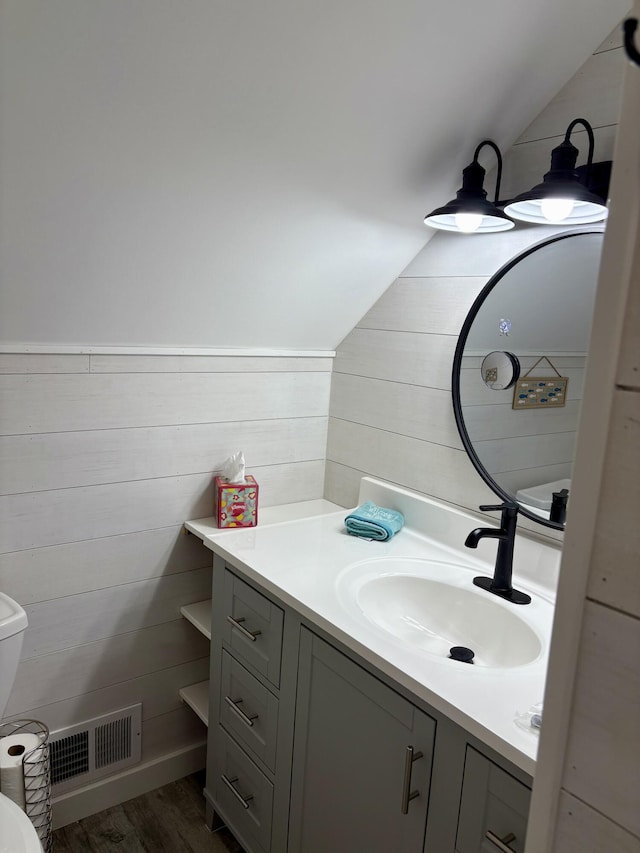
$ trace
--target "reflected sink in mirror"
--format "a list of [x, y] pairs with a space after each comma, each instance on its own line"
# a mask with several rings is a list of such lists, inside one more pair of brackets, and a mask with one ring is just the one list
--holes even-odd
[[[537, 632], [513, 605], [492, 596], [474, 586], [472, 582], [479, 570], [455, 564], [410, 558], [364, 560], [345, 569], [337, 580], [337, 592], [342, 605], [351, 615], [362, 618], [408, 649], [447, 659], [452, 646], [463, 646], [474, 651], [474, 665], [478, 667], [499, 668], [520, 667], [536, 661], [543, 652], [543, 641]], [[538, 606], [548, 610], [547, 619], [551, 619], [553, 609], [551, 603], [538, 601]], [[452, 666], [469, 666], [452, 660]]]

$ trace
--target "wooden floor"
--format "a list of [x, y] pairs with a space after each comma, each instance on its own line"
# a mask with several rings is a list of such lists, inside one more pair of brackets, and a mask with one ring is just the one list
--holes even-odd
[[180, 853], [244, 853], [240, 846], [226, 828], [210, 834], [204, 823], [205, 806], [202, 792], [203, 774], [195, 774], [144, 795], [62, 828], [54, 832], [54, 853], [83, 853], [88, 850], [97, 853]]

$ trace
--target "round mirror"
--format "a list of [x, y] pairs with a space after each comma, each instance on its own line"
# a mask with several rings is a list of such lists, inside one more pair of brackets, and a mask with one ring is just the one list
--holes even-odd
[[[603, 228], [564, 234], [545, 240], [512, 259], [493, 276], [472, 305], [461, 332], [455, 354], [452, 381], [454, 413], [463, 444], [480, 476], [504, 500], [516, 501], [525, 516], [548, 526], [563, 530], [567, 503], [570, 499], [573, 457], [603, 238]], [[512, 373], [515, 378], [508, 385], [504, 380]]]
[[517, 357], [511, 353], [503, 351], [497, 351], [489, 353], [483, 360], [481, 367], [481, 376], [486, 386], [493, 390], [504, 390], [511, 387], [519, 377], [520, 373], [520, 365]]

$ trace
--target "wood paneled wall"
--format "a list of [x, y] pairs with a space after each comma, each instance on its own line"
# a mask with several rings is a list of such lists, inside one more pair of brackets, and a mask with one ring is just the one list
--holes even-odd
[[5, 716], [35, 717], [55, 730], [138, 701], [143, 703], [143, 762], [153, 761], [203, 742], [205, 733], [194, 713], [179, 703], [178, 688], [208, 678], [208, 642], [179, 613], [180, 606], [210, 597], [211, 554], [196, 537], [183, 534], [183, 521], [213, 514], [213, 475], [231, 453], [244, 449], [248, 469], [258, 479], [262, 507], [322, 497], [331, 365], [331, 358], [296, 357], [4, 354], [0, 362], [0, 588], [25, 606], [29, 619], [19, 671]]
[[[640, 235], [638, 194], [628, 192], [629, 185], [637, 188], [640, 175], [639, 160], [640, 70], [629, 62], [624, 94], [623, 130], [617, 152], [620, 162], [614, 178], [610, 240], [604, 272], [629, 286], [624, 300], [618, 297], [622, 287], [616, 280], [617, 292], [603, 296], [603, 302], [614, 305], [622, 329], [621, 340], [604, 340], [600, 348], [608, 348], [614, 366], [605, 392], [602, 383], [586, 387], [585, 402], [597, 408], [605, 397], [608, 420], [600, 493], [593, 496], [595, 522], [585, 597], [576, 603], [566, 599], [558, 602], [560, 620], [577, 607], [583, 607], [580, 642], [553, 851], [564, 853], [601, 850], [610, 853], [637, 853], [640, 849], [640, 498]], [[589, 445], [584, 453], [592, 463], [595, 448]], [[632, 14], [638, 18], [640, 2], [636, 2]]]
[[[519, 225], [514, 230], [493, 235], [462, 236], [439, 231], [339, 346], [334, 366], [330, 414], [325, 497], [346, 506], [356, 503], [359, 478], [364, 474], [378, 476], [476, 511], [481, 502], [492, 502], [495, 496], [486, 488], [462, 449], [453, 417], [451, 399], [451, 366], [457, 338], [468, 310], [485, 283], [505, 262], [531, 245], [560, 232], [559, 228]], [[548, 167], [551, 150], [562, 140], [570, 120], [582, 116], [593, 124], [596, 138], [595, 161], [612, 159], [624, 57], [618, 33], [609, 37], [521, 137], [505, 157], [502, 197], [511, 197], [540, 181]], [[577, 163], [586, 161], [586, 134], [577, 131], [572, 140], [583, 151]], [[524, 521], [522, 525], [554, 537], [554, 532]]]

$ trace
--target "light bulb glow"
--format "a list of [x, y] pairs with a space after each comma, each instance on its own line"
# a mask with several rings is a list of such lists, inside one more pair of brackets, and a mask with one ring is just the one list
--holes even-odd
[[556, 223], [564, 221], [572, 213], [574, 206], [574, 200], [567, 198], [549, 198], [541, 200], [541, 214], [550, 222]]
[[455, 213], [455, 224], [459, 231], [466, 233], [475, 233], [480, 226], [483, 218], [482, 214], [470, 213]]

